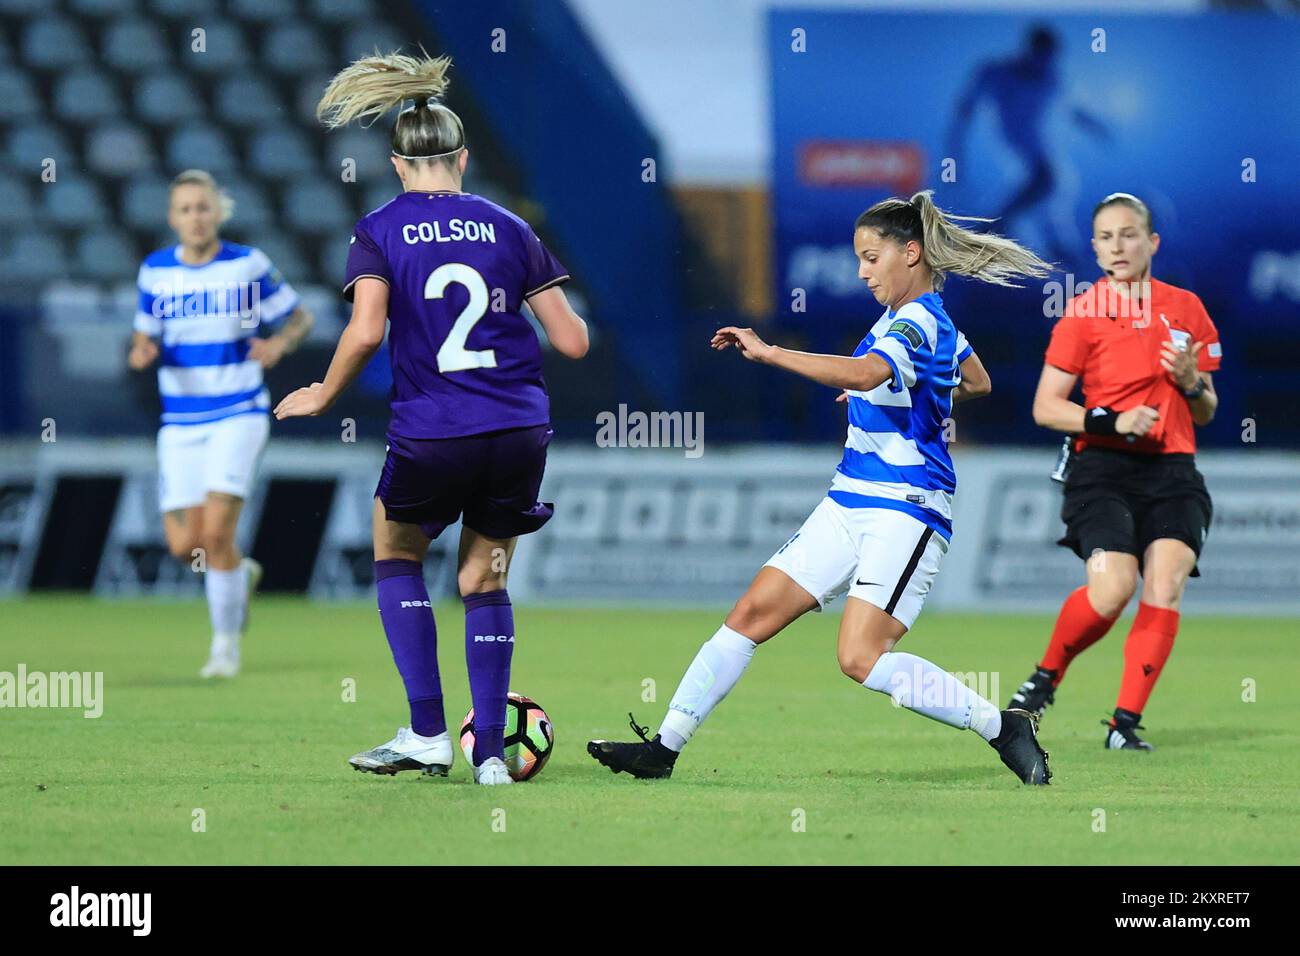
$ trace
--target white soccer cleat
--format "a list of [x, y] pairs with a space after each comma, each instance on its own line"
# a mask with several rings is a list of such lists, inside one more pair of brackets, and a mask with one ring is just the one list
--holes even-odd
[[199, 672], [201, 677], [206, 679], [217, 678], [232, 678], [238, 675], [240, 666], [239, 648], [237, 643], [214, 641], [208, 661]]
[[357, 754], [349, 758], [349, 763], [357, 770], [391, 776], [403, 770], [421, 770], [424, 774], [446, 776], [453, 762], [453, 748], [447, 732], [431, 737], [425, 737], [414, 733], [410, 727], [401, 727], [393, 739], [372, 749]]
[[474, 779], [477, 784], [488, 785], [506, 785], [514, 782], [501, 758], [493, 757], [487, 759], [480, 765], [473, 768]]

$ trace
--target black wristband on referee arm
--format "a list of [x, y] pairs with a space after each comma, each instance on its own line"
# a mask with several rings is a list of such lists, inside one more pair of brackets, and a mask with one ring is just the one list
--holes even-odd
[[1100, 435], [1117, 435], [1117, 421], [1119, 413], [1107, 407], [1099, 406], [1085, 410], [1084, 430], [1087, 434]]

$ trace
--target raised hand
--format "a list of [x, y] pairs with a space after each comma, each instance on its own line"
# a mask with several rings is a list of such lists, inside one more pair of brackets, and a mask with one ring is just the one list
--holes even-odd
[[752, 361], [763, 362], [773, 347], [762, 340], [751, 328], [723, 327], [716, 331], [710, 343], [712, 348], [721, 351], [733, 346], [739, 349], [744, 357]]

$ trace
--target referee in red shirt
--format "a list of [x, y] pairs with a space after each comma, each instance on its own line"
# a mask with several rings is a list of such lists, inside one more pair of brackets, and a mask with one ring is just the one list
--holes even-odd
[[[1109, 749], [1152, 750], [1137, 734], [1142, 713], [1170, 653], [1178, 629], [1180, 601], [1189, 576], [1197, 576], [1196, 563], [1211, 521], [1211, 500], [1195, 462], [1195, 426], [1211, 421], [1218, 403], [1211, 375], [1219, 366], [1222, 353], [1217, 331], [1196, 294], [1152, 279], [1151, 262], [1161, 243], [1146, 205], [1134, 195], [1115, 192], [1094, 209], [1092, 247], [1105, 275], [1091, 289], [1072, 300], [1054, 328], [1032, 410], [1039, 425], [1077, 436], [1066, 478], [1062, 516], [1068, 531], [1061, 541], [1086, 561], [1087, 584], [1066, 597], [1043, 660], [1008, 705], [1040, 713], [1051, 703], [1071, 661], [1107, 633], [1136, 591], [1139, 572], [1143, 581], [1137, 615], [1125, 643], [1123, 679], [1104, 745]], [[1069, 398], [1081, 380], [1084, 404]]]

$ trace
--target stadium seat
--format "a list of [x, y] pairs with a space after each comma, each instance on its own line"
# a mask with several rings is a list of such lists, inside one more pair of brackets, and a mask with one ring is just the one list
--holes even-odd
[[239, 233], [251, 237], [240, 240], [261, 250], [281, 273], [289, 283], [295, 285], [309, 281], [313, 273], [299, 251], [298, 244], [285, 236], [275, 233]]
[[0, 258], [0, 282], [17, 283], [42, 283], [68, 275], [70, 270], [63, 244], [57, 235], [37, 230], [24, 230], [13, 235]]
[[0, 68], [0, 121], [19, 121], [40, 113], [42, 108], [41, 100], [31, 77], [22, 70], [12, 67]]
[[71, 229], [106, 223], [110, 220], [110, 211], [98, 185], [94, 180], [81, 176], [64, 174], [59, 176], [55, 183], [43, 184], [40, 194], [42, 201], [42, 218], [46, 223]]
[[349, 251], [349, 244], [346, 238], [340, 238], [322, 243], [319, 259], [319, 273], [323, 282], [336, 288], [341, 288], [345, 281], [346, 267]]
[[327, 167], [332, 173], [342, 172], [344, 159], [352, 159], [355, 163], [355, 177], [357, 182], [367, 184], [377, 179], [395, 178], [391, 161], [390, 130], [387, 125], [381, 126], [377, 124], [368, 129], [353, 127], [333, 132], [326, 137]]
[[180, 52], [180, 66], [185, 70], [193, 70], [200, 73], [224, 75], [228, 73], [246, 71], [253, 59], [253, 51], [246, 43], [244, 35], [237, 25], [231, 21], [206, 18], [203, 27], [203, 50], [194, 50], [195, 39], [192, 32], [196, 27], [184, 30]]
[[310, 0], [309, 9], [313, 17], [331, 24], [336, 24], [374, 19], [376, 10], [370, 0]]
[[171, 59], [166, 48], [166, 32], [156, 25], [134, 17], [129, 20], [116, 21], [108, 29], [108, 34], [104, 36], [104, 61], [113, 68], [125, 73], [152, 73], [166, 65]]
[[125, 234], [115, 229], [96, 229], [79, 234], [76, 240], [73, 265], [76, 276], [103, 282], [110, 282], [134, 275], [138, 269], [141, 259], [136, 244]]
[[333, 64], [331, 55], [318, 30], [306, 22], [288, 22], [276, 25], [267, 32], [261, 47], [263, 61], [270, 70], [283, 75], [296, 75], [308, 71], [318, 71], [330, 68]]
[[343, 197], [341, 185], [325, 179], [296, 180], [287, 185], [284, 198], [283, 209], [287, 223], [296, 230], [313, 235], [344, 234], [352, 223], [351, 205]]
[[226, 190], [236, 203], [232, 224], [241, 230], [262, 231], [273, 225], [275, 218], [274, 213], [261, 186], [250, 180], [228, 180], [221, 183], [222, 188]]
[[5, 168], [0, 174], [0, 226], [29, 225], [35, 217], [35, 205], [31, 197], [32, 187], [30, 178]]
[[[45, 288], [41, 295], [42, 323], [50, 329], [81, 324], [98, 317], [106, 316], [103, 293], [96, 283], [83, 281], [79, 278], [54, 282]], [[137, 302], [132, 302], [130, 308], [122, 314], [129, 315], [134, 309]]]
[[140, 0], [69, 0], [69, 10], [80, 18], [93, 18], [100, 19], [110, 17], [121, 17], [138, 13], [140, 8]]
[[33, 68], [51, 70], [80, 65], [91, 59], [92, 53], [81, 31], [72, 20], [57, 16], [45, 16], [32, 21], [24, 32], [22, 45], [26, 62]]
[[219, 0], [149, 0], [150, 13], [162, 17], [177, 20], [188, 20], [192, 21], [197, 17], [204, 17], [215, 12], [219, 6]]
[[173, 126], [198, 117], [204, 112], [204, 104], [191, 80], [181, 73], [159, 73], [140, 78], [135, 86], [134, 101], [135, 110], [142, 120], [154, 126]]
[[273, 179], [296, 177], [301, 174], [305, 166], [312, 162], [316, 154], [306, 136], [296, 128], [284, 125], [272, 125], [261, 130], [255, 135], [248, 156], [250, 166], [263, 176]]
[[301, 81], [298, 85], [295, 106], [296, 111], [300, 120], [314, 126], [318, 123], [315, 112], [316, 106], [332, 77], [330, 72], [319, 72]]
[[148, 233], [158, 228], [160, 223], [165, 222], [169, 195], [169, 182], [160, 176], [132, 179], [126, 186], [122, 197], [121, 216], [123, 222], [128, 228]]
[[137, 175], [151, 168], [154, 163], [153, 149], [148, 137], [135, 125], [123, 122], [117, 122], [96, 128], [86, 140], [86, 166], [92, 171], [114, 178]]
[[115, 69], [128, 74], [138, 74], [156, 71], [171, 61], [166, 45], [166, 33], [161, 27], [144, 19], [131, 18], [114, 22], [108, 29], [104, 40], [103, 51], [104, 61]]
[[61, 118], [78, 123], [94, 122], [119, 116], [123, 110], [116, 90], [108, 76], [93, 69], [81, 68], [57, 79], [54, 91], [54, 112]]
[[285, 118], [284, 108], [276, 89], [261, 76], [249, 74], [229, 76], [222, 80], [217, 89], [215, 100], [216, 111], [223, 120], [237, 126], [250, 126], [264, 124]]
[[186, 126], [171, 137], [167, 147], [167, 162], [170, 169], [177, 171], [190, 168], [205, 169], [217, 176], [231, 172], [238, 168], [238, 161], [225, 135], [210, 125], [197, 123]]
[[115, 282], [103, 297], [104, 307], [108, 310], [108, 314], [116, 316], [128, 316], [133, 314], [138, 307], [138, 287], [133, 274], [131, 282]]
[[408, 42], [409, 38], [387, 22], [365, 18], [348, 23], [343, 30], [339, 54], [342, 63], [346, 63], [365, 55], [373, 53], [376, 48], [382, 53], [387, 53], [405, 46]]
[[[355, 219], [401, 192], [388, 160], [390, 123], [325, 133], [314, 118], [315, 105], [334, 72], [356, 55], [406, 46], [408, 38], [385, 18], [386, 6], [376, 0], [0, 0], [0, 172], [0, 224], [22, 225], [36, 218], [55, 231], [4, 253], [4, 274], [33, 282], [74, 271], [103, 286], [112, 285], [123, 262], [176, 241], [165, 221], [171, 175], [189, 167], [210, 170], [236, 199], [236, 214], [226, 230], [234, 240], [255, 236], [298, 285], [325, 275], [330, 291], [338, 286], [346, 256], [346, 238]], [[354, 160], [356, 182], [342, 182], [343, 161]], [[55, 160], [55, 183], [41, 183], [42, 167]], [[33, 266], [41, 249], [55, 249], [49, 264]], [[194, 51], [192, 31], [201, 27], [204, 50]]]
[[298, 12], [294, 0], [230, 0], [228, 7], [228, 14], [244, 21], [256, 23], [270, 23], [295, 17]]
[[9, 133], [6, 152], [6, 157], [11, 166], [17, 170], [37, 175], [41, 172], [43, 162], [48, 158], [58, 157], [57, 171], [66, 168], [71, 169], [77, 166], [76, 156], [69, 144], [67, 133], [60, 127], [52, 123], [38, 122], [13, 126]]
[[49, 0], [0, 0], [0, 14], [12, 17], [22, 17], [46, 12], [49, 7]]

